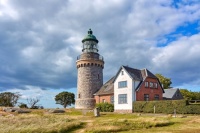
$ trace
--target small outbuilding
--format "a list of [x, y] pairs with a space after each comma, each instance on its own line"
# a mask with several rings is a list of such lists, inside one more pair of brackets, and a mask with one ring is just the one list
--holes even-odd
[[163, 100], [179, 100], [184, 99], [179, 89], [177, 88], [171, 88], [169, 89], [164, 89], [165, 93], [163, 93]]

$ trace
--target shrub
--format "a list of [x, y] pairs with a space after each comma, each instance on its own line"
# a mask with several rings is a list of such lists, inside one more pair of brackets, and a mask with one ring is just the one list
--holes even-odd
[[102, 112], [113, 112], [114, 110], [114, 105], [109, 103], [100, 103], [95, 105], [97, 106], [95, 107], [98, 107], [101, 113]]
[[164, 101], [139, 101], [133, 102], [133, 111], [136, 112], [153, 113], [154, 111], [154, 107], [155, 105], [155, 109], [156, 113], [165, 113], [170, 114], [174, 113], [174, 110], [176, 110], [176, 113], [181, 114], [200, 114], [200, 105], [189, 105], [187, 100], [168, 100]]
[[21, 104], [17, 106], [21, 107], [19, 108], [28, 108], [27, 104], [23, 103], [19, 103]]

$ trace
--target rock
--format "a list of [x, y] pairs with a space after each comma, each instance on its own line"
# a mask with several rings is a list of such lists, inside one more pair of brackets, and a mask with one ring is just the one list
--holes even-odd
[[21, 110], [17, 110], [14, 112], [19, 113], [30, 113], [32, 111], [28, 110], [23, 110], [19, 109]]
[[2, 109], [4, 110], [2, 111], [9, 112], [15, 112], [16, 110], [20, 110], [20, 108], [12, 107], [6, 107]]
[[65, 110], [59, 109], [51, 109], [47, 112], [52, 113], [65, 113]]

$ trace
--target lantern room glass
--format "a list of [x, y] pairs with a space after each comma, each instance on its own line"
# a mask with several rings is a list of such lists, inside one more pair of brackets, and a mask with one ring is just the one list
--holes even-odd
[[98, 53], [98, 43], [94, 41], [90, 40], [87, 40], [89, 41], [85, 41], [83, 44], [83, 49], [81, 50], [85, 53], [90, 52]]

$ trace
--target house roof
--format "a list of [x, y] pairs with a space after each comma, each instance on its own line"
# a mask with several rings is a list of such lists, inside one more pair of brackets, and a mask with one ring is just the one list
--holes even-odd
[[113, 77], [107, 81], [94, 95], [103, 95], [110, 94], [114, 94], [114, 85], [113, 81], [115, 77]]
[[[117, 76], [120, 72], [122, 68], [124, 68], [126, 72], [130, 75], [130, 77], [134, 80], [140, 81], [140, 82], [136, 89], [137, 90], [139, 89], [142, 82], [143, 81], [148, 77], [155, 78], [157, 79], [158, 78], [147, 69], [146, 68], [141, 70], [133, 68], [126, 66], [121, 66], [119, 70], [116, 75], [107, 81], [94, 95], [99, 95], [114, 94], [114, 82], [117, 77]], [[160, 85], [162, 88], [161, 84]], [[164, 93], [164, 88], [163, 91]]]
[[173, 97], [176, 93], [178, 90], [179, 89], [164, 89], [165, 93], [163, 93], [163, 98], [173, 98]]
[[152, 74], [149, 70], [145, 68], [140, 70], [139, 69], [131, 68], [127, 66], [122, 66], [129, 74], [132, 78], [132, 79], [136, 80], [143, 81], [146, 77], [157, 78], [154, 74]]
[[[142, 81], [143, 79], [143, 77], [141, 73], [141, 70], [133, 68], [131, 68], [127, 66], [122, 66], [121, 68], [124, 68], [128, 73], [131, 77], [132, 79]], [[118, 70], [120, 71], [122, 69]]]

